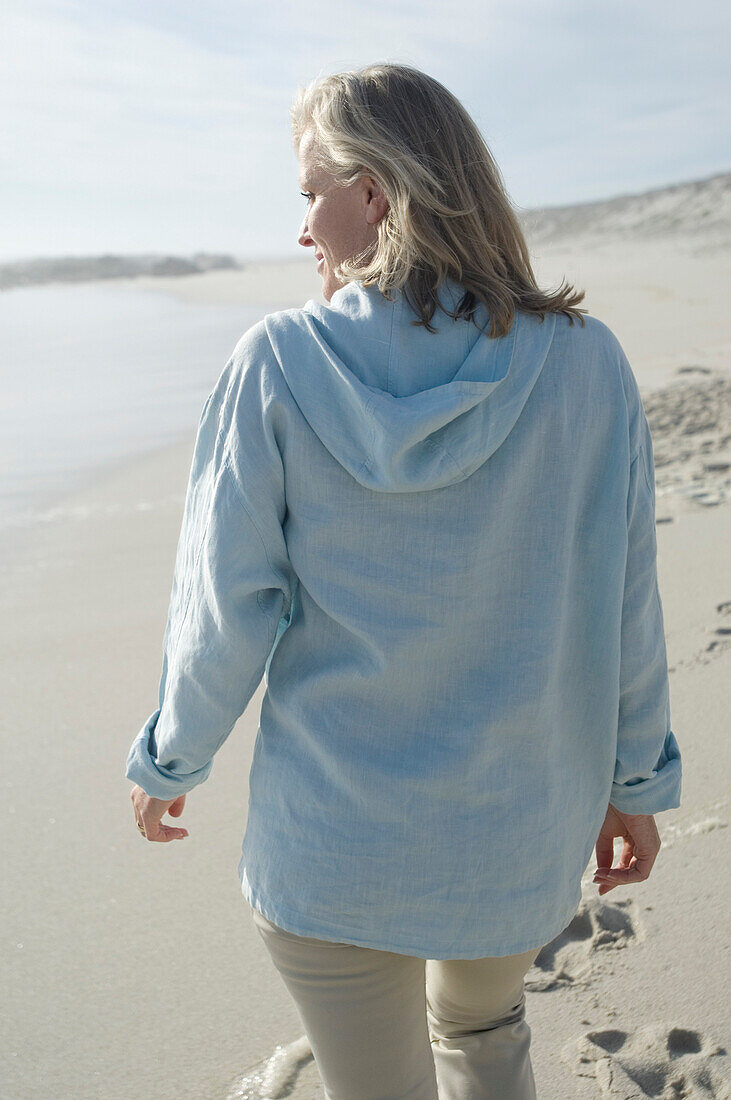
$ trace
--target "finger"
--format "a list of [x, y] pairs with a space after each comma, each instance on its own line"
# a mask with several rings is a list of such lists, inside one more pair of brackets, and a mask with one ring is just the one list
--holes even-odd
[[633, 860], [628, 867], [622, 867], [612, 868], [601, 873], [598, 877], [605, 883], [611, 883], [619, 885], [633, 883], [643, 881], [648, 878], [650, 871], [652, 865], [650, 861], [637, 859], [633, 856]]
[[175, 817], [180, 817], [183, 812], [185, 804], [185, 796], [183, 795], [172, 803], [169, 807], [168, 810], [169, 815]]
[[[612, 869], [612, 863], [614, 855], [613, 848], [606, 865], [598, 867], [594, 874], [593, 883], [599, 887], [599, 894], [602, 895], [621, 883], [611, 881], [609, 874]], [[620, 868], [628, 866], [633, 854], [632, 848], [627, 846], [626, 840], [617, 866]]]
[[619, 860], [618, 865], [619, 868], [628, 868], [631, 864], [632, 859], [635, 853], [633, 844], [625, 838]]
[[157, 821], [152, 821], [145, 825], [145, 835], [148, 840], [152, 842], [168, 842], [177, 839], [181, 839], [189, 835], [187, 829], [169, 826]]
[[597, 868], [608, 868], [612, 866], [614, 855], [614, 849], [613, 838], [607, 834], [601, 834], [596, 845], [596, 850]]
[[630, 836], [626, 842], [632, 847], [633, 859], [628, 865], [629, 869], [635, 862], [641, 873], [641, 878], [648, 878], [660, 849], [661, 845], [660, 839], [653, 821], [653, 828], [651, 832], [643, 831], [640, 836]]
[[601, 895], [616, 887], [621, 883], [613, 882], [607, 877], [606, 873], [599, 873], [594, 876], [593, 885], [597, 885], [599, 894]]
[[155, 839], [159, 841], [166, 842], [178, 839], [183, 839], [189, 835], [187, 830], [183, 828], [178, 828], [162, 824], [158, 825], [158, 834]]
[[661, 845], [659, 836], [655, 836], [646, 844], [635, 843], [634, 848], [634, 853], [637, 858], [638, 865], [646, 872], [644, 877], [648, 877], [659, 853]]

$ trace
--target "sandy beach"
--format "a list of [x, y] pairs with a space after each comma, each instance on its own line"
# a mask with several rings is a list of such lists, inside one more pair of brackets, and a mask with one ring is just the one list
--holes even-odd
[[[134, 825], [124, 764], [130, 743], [156, 704], [167, 608], [196, 423], [185, 440], [104, 467], [57, 501], [32, 526], [13, 530], [1, 552], [5, 871], [3, 898], [3, 1033], [0, 1095], [14, 1100], [158, 1097], [168, 1100], [225, 1100], [324, 1095], [296, 1011], [253, 925], [235, 873], [247, 814], [247, 780], [264, 684], [215, 760], [210, 780], [190, 794], [182, 821], [191, 835], [181, 845], [143, 843]], [[540, 1099], [729, 1097], [728, 955], [729, 685], [731, 681], [731, 327], [728, 320], [729, 260], [715, 237], [684, 228], [684, 232], [602, 239], [561, 236], [535, 246], [535, 271], [542, 286], [568, 281], [586, 290], [585, 306], [617, 334], [636, 373], [653, 434], [656, 464], [658, 569], [668, 648], [672, 717], [684, 764], [682, 807], [657, 816], [663, 846], [649, 881], [599, 897], [588, 865], [582, 905], [568, 928], [540, 956], [526, 983], [534, 1070]], [[310, 254], [303, 261], [260, 263], [239, 271], [127, 281], [142, 296], [153, 286], [185, 301], [290, 308], [319, 295], [320, 282]]]

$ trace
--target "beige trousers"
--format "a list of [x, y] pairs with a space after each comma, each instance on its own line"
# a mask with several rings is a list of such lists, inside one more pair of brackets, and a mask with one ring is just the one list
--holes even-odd
[[536, 1100], [536, 1091], [529, 1053], [531, 1033], [525, 1017], [524, 977], [541, 948], [512, 956], [450, 961], [432, 960], [297, 935], [280, 928], [251, 907], [252, 917], [274, 964], [293, 999], [312, 1048], [327, 1100]]

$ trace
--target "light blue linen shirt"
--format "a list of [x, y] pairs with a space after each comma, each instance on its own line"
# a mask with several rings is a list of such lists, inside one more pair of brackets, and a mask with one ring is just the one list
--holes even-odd
[[[546, 944], [568, 924], [580, 903], [581, 883], [609, 803], [628, 813], [652, 814], [680, 805], [681, 758], [671, 725], [663, 616], [657, 582], [653, 449], [637, 383], [617, 338], [601, 320], [517, 314], [509, 335], [491, 340], [472, 323], [435, 312], [433, 334], [420, 327], [401, 291], [390, 302], [374, 287], [351, 281], [330, 299], [270, 314], [243, 334], [203, 409], [196, 440], [172, 587], [158, 704], [130, 749], [126, 775], [152, 796], [170, 800], [209, 778], [213, 758], [262, 680], [267, 681], [250, 773], [250, 802], [239, 872], [243, 894], [266, 917], [293, 933], [436, 959], [508, 955]], [[454, 308], [463, 293], [450, 279], [439, 288], [442, 301]], [[475, 318], [486, 329], [488, 312], [480, 305]]]

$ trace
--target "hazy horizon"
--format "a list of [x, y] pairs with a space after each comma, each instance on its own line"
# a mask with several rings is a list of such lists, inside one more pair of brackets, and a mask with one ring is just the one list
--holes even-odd
[[[41, 261], [82, 260], [96, 260], [106, 257], [132, 258], [146, 256], [164, 258], [188, 258], [220, 256], [230, 257], [240, 263], [289, 262], [299, 259], [306, 261], [311, 259], [309, 252], [295, 245], [295, 249], [280, 253], [271, 253], [267, 255], [245, 254], [233, 252], [215, 252], [202, 248], [192, 248], [185, 252], [157, 251], [148, 248], [132, 251], [105, 249], [93, 253], [67, 251], [51, 254], [3, 255], [0, 251], [0, 266]], [[731, 171], [720, 171], [702, 177], [675, 181], [662, 186], [640, 191], [623, 192], [584, 202], [538, 206], [519, 210], [519, 214], [528, 216], [540, 214], [548, 215], [575, 210], [587, 210], [607, 204], [620, 203], [625, 199], [628, 205], [635, 199], [644, 199], [654, 196], [658, 196], [683, 188], [701, 187], [717, 180], [729, 180]], [[723, 211], [719, 209], [719, 215], [723, 215]]]

